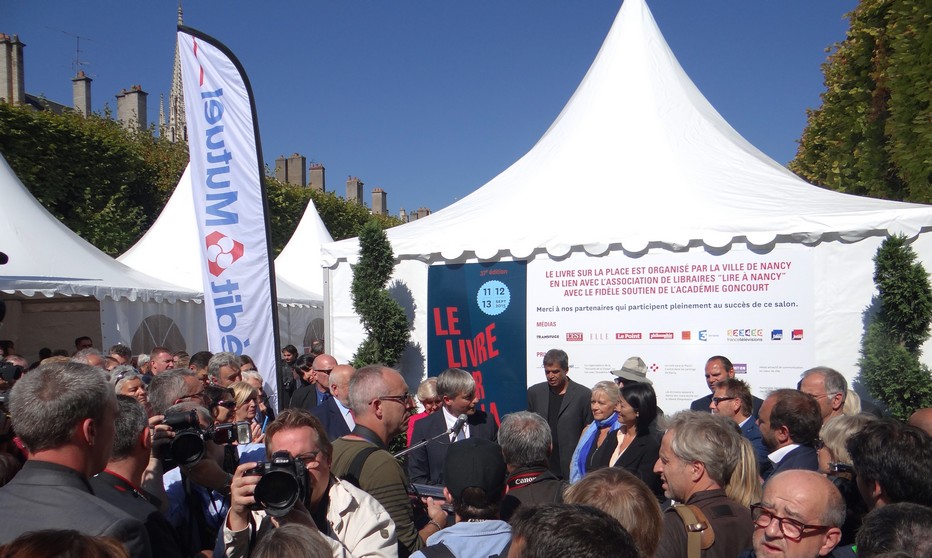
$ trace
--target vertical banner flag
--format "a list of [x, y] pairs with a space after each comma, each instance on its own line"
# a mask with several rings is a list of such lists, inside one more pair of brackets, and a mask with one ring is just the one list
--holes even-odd
[[178, 43], [181, 61], [194, 201], [202, 257], [201, 261], [209, 350], [250, 354], [269, 389], [268, 396], [276, 407], [280, 380], [277, 370], [277, 315], [273, 264], [270, 258], [266, 196], [262, 179], [262, 162], [255, 109], [251, 88], [240, 63], [226, 47], [212, 38], [186, 26], [178, 26]]
[[524, 261], [451, 265], [432, 265], [428, 271], [428, 376], [436, 376], [446, 368], [459, 368], [470, 372], [476, 381], [479, 406], [499, 422], [504, 414], [526, 409], [527, 297], [526, 293], [527, 265]]

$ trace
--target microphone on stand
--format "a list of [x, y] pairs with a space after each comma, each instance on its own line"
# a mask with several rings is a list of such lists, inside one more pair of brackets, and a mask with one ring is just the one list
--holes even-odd
[[454, 439], [459, 435], [468, 419], [467, 414], [461, 414], [457, 419], [454, 424], [450, 431]]
[[448, 437], [452, 434], [454, 438], [459, 435], [468, 419], [467, 414], [461, 414], [457, 419], [452, 427], [441, 433], [431, 438], [422, 440], [418, 443], [414, 444], [403, 450], [393, 454], [393, 457], [399, 458], [413, 451], [426, 445], [430, 442], [446, 436]]

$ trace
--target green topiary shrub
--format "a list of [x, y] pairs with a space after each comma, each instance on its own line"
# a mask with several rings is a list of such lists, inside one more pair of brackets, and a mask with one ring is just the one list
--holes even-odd
[[365, 224], [359, 237], [360, 257], [358, 264], [353, 268], [353, 280], [351, 288], [354, 309], [359, 316], [367, 335], [353, 356], [352, 365], [357, 368], [370, 364], [383, 363], [392, 367], [399, 361], [410, 336], [409, 324], [403, 308], [385, 290], [395, 264], [392, 249], [385, 233], [378, 223], [371, 221]]
[[872, 395], [884, 403], [895, 417], [905, 421], [915, 409], [932, 406], [932, 371], [920, 361], [922, 343], [929, 338], [929, 326], [932, 321], [932, 291], [927, 274], [903, 236], [893, 236], [883, 242], [876, 253], [874, 281], [879, 292], [875, 302], [879, 308], [874, 321], [869, 324], [862, 341], [860, 365], [860, 378]]

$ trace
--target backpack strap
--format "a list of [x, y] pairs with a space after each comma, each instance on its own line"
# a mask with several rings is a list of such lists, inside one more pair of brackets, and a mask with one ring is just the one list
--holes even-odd
[[426, 558], [457, 558], [452, 552], [443, 542], [439, 542], [439, 543], [422, 548], [420, 551]]
[[711, 547], [715, 540], [713, 528], [699, 507], [695, 505], [674, 504], [671, 509], [679, 515], [687, 532], [687, 544], [688, 558], [700, 558], [701, 550], [705, 550]]
[[358, 488], [361, 488], [359, 479], [362, 470], [366, 461], [372, 453], [380, 449], [374, 445], [365, 447], [356, 455], [351, 463], [349, 468], [346, 473], [341, 478], [349, 482]]

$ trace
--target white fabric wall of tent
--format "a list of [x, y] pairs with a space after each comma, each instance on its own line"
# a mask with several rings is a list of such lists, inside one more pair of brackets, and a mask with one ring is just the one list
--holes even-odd
[[[322, 277], [320, 270], [319, 245], [332, 239], [322, 222], [311, 200], [292, 237], [275, 262], [280, 345], [294, 344], [299, 347], [308, 346], [311, 340], [323, 338]], [[200, 268], [199, 238], [196, 225], [189, 169], [186, 168], [178, 185], [156, 221], [137, 243], [117, 259], [121, 262], [136, 270], [196, 291], [203, 290]], [[204, 323], [202, 309], [200, 323]]]
[[[190, 183], [183, 178], [160, 217], [143, 238], [117, 261], [90, 245], [52, 216], [26, 189], [0, 155], [0, 191], [5, 202], [0, 206], [0, 250], [10, 258], [0, 270], [0, 295], [8, 308], [0, 332], [0, 338], [14, 340], [18, 352], [32, 358], [41, 347], [72, 349], [72, 340], [79, 335], [89, 335], [97, 346], [105, 348], [119, 342], [131, 346], [135, 352], [145, 352], [157, 344], [188, 351], [203, 350], [207, 345], [199, 270], [198, 242]], [[323, 338], [322, 282], [318, 246], [332, 240], [311, 203], [276, 265], [282, 264], [277, 279], [281, 344], [306, 345], [310, 339]]]
[[[810, 186], [747, 142], [717, 113], [683, 71], [662, 36], [644, 0], [625, 0], [592, 66], [555, 122], [526, 155], [469, 196], [423, 219], [387, 231], [398, 261], [393, 278], [413, 293], [412, 349], [401, 364], [409, 383], [440, 370], [426, 370], [423, 352], [428, 335], [427, 270], [433, 264], [526, 260], [529, 267], [564, 268], [656, 261], [668, 262], [767, 257], [786, 253], [802, 262], [797, 284], [803, 298], [811, 301], [807, 338], [811, 343], [799, 361], [836, 367], [850, 379], [855, 376], [864, 311], [874, 295], [872, 258], [881, 241], [890, 234], [906, 234], [928, 270], [932, 261], [932, 207], [856, 197]], [[352, 267], [358, 258], [358, 240], [351, 239], [324, 245], [328, 347], [340, 362], [350, 358], [364, 335], [349, 295]], [[695, 344], [688, 373], [654, 379], [661, 405], [668, 412], [687, 406], [689, 398], [708, 394], [701, 371], [710, 345]], [[771, 377], [748, 374], [755, 391], [795, 385], [801, 365]], [[619, 368], [626, 358], [641, 352], [667, 357], [647, 343], [618, 345], [604, 364]], [[540, 358], [529, 342], [527, 356], [528, 386], [543, 379]], [[571, 363], [585, 362], [586, 344], [566, 346], [562, 339], [556, 345], [570, 353]], [[618, 318], [611, 323], [592, 325], [595, 330], [625, 331]], [[576, 379], [589, 385], [610, 375], [577, 374]], [[533, 338], [532, 294], [528, 288], [528, 338]], [[758, 312], [754, 326], [768, 319]], [[730, 327], [752, 327], [738, 322]]]
[[4, 201], [0, 209], [0, 250], [9, 256], [9, 262], [0, 269], [0, 293], [7, 306], [0, 337], [14, 341], [20, 354], [33, 358], [41, 347], [72, 349], [72, 340], [79, 335], [87, 335], [103, 347], [120, 342], [146, 348], [158, 343], [185, 341], [187, 347], [199, 347], [207, 342], [203, 332], [203, 311], [199, 309], [200, 292], [149, 276], [117, 262], [72, 232], [45, 209], [25, 188], [4, 159], [0, 156], [0, 190]]

